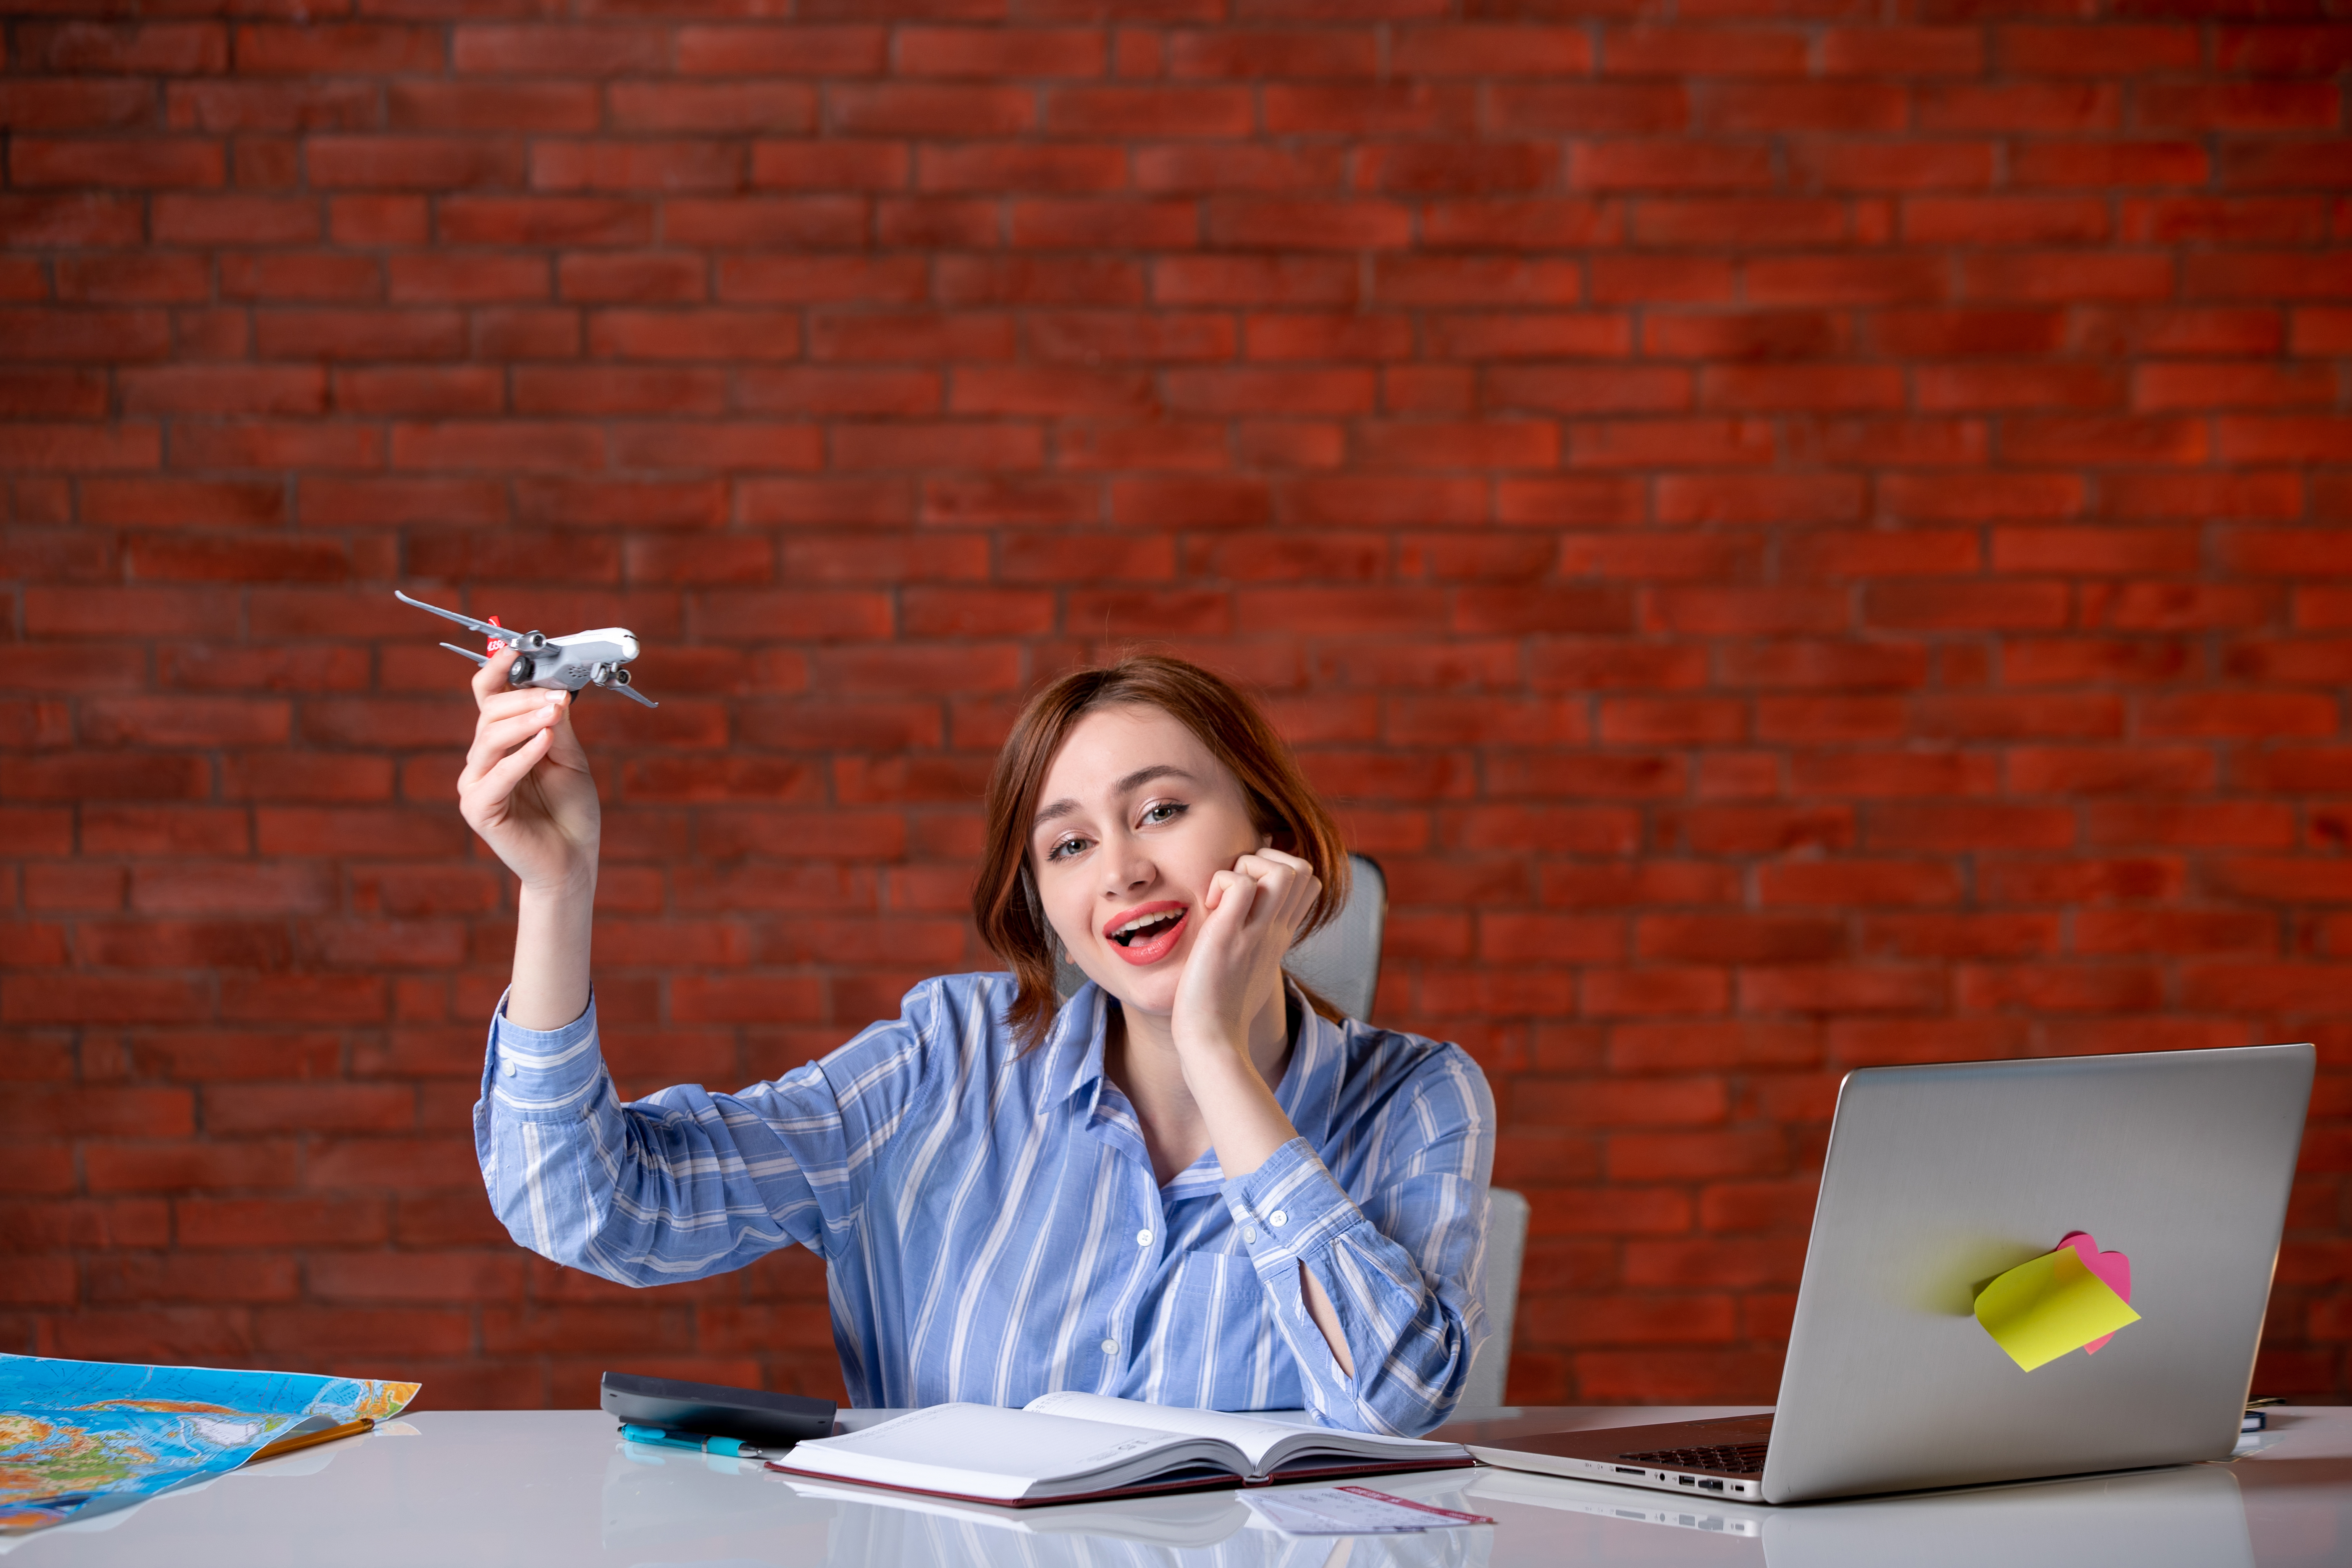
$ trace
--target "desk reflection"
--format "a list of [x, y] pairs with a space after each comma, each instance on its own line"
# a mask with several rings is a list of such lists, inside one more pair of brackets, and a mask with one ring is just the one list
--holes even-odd
[[1706, 1502], [1666, 1493], [1503, 1470], [1482, 1470], [1465, 1490], [1474, 1510], [1515, 1503], [1612, 1521], [1578, 1554], [1586, 1562], [1612, 1563], [1655, 1560], [1657, 1542], [1645, 1552], [1637, 1530], [1669, 1530], [1754, 1542], [1767, 1568], [1879, 1568], [1896, 1562], [1912, 1568], [2082, 1568], [2112, 1563], [2143, 1568], [2251, 1568], [2253, 1559], [2239, 1484], [2227, 1466], [2199, 1466], [1934, 1493], [1780, 1507]]
[[[797, 1542], [794, 1562], [849, 1568], [903, 1563], [974, 1564], [992, 1568], [1487, 1568], [1495, 1531], [1480, 1526], [1388, 1537], [1292, 1538], [1262, 1524], [1231, 1490], [1034, 1509], [1004, 1509], [779, 1476], [751, 1463], [621, 1444], [605, 1468], [603, 1493], [603, 1542], [608, 1553], [654, 1564], [675, 1553], [680, 1520], [694, 1519], [699, 1531], [739, 1537], [739, 1527], [759, 1524]], [[1443, 1507], [1462, 1509], [1469, 1472], [1381, 1478], [1381, 1489]]]

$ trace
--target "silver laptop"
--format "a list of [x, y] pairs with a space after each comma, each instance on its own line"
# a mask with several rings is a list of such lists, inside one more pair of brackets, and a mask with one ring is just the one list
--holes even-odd
[[[1841, 1087], [1777, 1408], [1767, 1415], [1507, 1436], [1466, 1446], [1489, 1465], [1660, 1489], [1698, 1498], [1775, 1503], [2176, 1464], [2228, 1456], [2238, 1438], [2315, 1068], [2314, 1047], [2304, 1044], [2116, 1056], [1856, 1069]], [[2140, 1317], [2090, 1351], [2074, 1350], [2025, 1372], [1976, 1319], [1973, 1303], [1991, 1279], [2054, 1249], [2076, 1231], [2128, 1259], [2127, 1303]]]

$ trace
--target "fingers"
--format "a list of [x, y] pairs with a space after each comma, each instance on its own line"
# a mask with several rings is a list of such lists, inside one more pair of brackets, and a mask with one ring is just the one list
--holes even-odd
[[1286, 867], [1296, 872], [1313, 876], [1314, 868], [1311, 863], [1301, 858], [1269, 847], [1259, 849], [1243, 857], [1243, 860], [1257, 860], [1278, 866]]
[[478, 702], [485, 703], [499, 695], [509, 691], [508, 672], [519, 652], [511, 647], [502, 647], [489, 654], [487, 662], [477, 668], [470, 684]]
[[1235, 864], [1234, 872], [1253, 878], [1271, 897], [1258, 900], [1269, 920], [1286, 921], [1294, 928], [1302, 921], [1322, 887], [1310, 863], [1297, 857], [1268, 848], [1241, 857]]
[[504, 718], [493, 718], [487, 710], [479, 723], [461, 779], [461, 788], [467, 780], [487, 776], [510, 750], [559, 729], [567, 709], [562, 693], [532, 692], [533, 702], [517, 705], [520, 710]]
[[530, 772], [545, 756], [552, 742], [552, 731], [543, 728], [480, 775], [470, 780], [462, 777], [459, 787], [461, 812], [478, 827], [482, 821], [504, 816], [499, 809], [509, 799]]
[[551, 698], [561, 698], [569, 694], [531, 688], [521, 688], [500, 693], [483, 700], [478, 704], [480, 720], [487, 721], [535, 711]]
[[1235, 870], [1215, 872], [1203, 899], [1204, 908], [1213, 915], [1222, 914], [1224, 920], [1213, 922], [1229, 930], [1245, 921], [1254, 903], [1257, 884], [1253, 878]]

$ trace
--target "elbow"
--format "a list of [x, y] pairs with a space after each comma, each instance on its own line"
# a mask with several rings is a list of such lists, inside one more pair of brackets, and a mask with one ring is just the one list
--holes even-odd
[[1418, 1437], [1445, 1422], [1457, 1405], [1466, 1384], [1477, 1343], [1462, 1321], [1449, 1314], [1442, 1314], [1414, 1326], [1388, 1358], [1367, 1368], [1368, 1375], [1350, 1379], [1353, 1411], [1344, 1423], [1360, 1430]]
[[598, 1247], [596, 1235], [587, 1230], [549, 1229], [542, 1215], [533, 1215], [533, 1205], [526, 1199], [520, 1204], [494, 1205], [494, 1211], [514, 1241], [520, 1247], [556, 1264], [624, 1286], [642, 1288], [660, 1281], [627, 1272]]
[[550, 1192], [541, 1184], [502, 1179], [501, 1162], [485, 1159], [482, 1168], [486, 1192], [493, 1215], [518, 1246], [557, 1264], [625, 1284], [642, 1283], [619, 1275], [598, 1247], [598, 1215], [571, 1215], [561, 1213]]

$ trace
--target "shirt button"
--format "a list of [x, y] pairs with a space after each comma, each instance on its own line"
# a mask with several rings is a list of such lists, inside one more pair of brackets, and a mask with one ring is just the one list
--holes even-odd
[[516, 1076], [519, 1070], [516, 1065], [510, 1061], [501, 1063], [501, 1070], [508, 1076]]
[[1255, 1243], [1258, 1234], [1255, 1226], [1244, 1228], [1243, 1236], [1245, 1243]]
[[1103, 1354], [1109, 1355], [1117, 1353], [1118, 1345], [1116, 1341], [1112, 1339], [1104, 1339], [1099, 1345]]
[[1277, 1209], [1268, 1216], [1270, 1224], [1277, 1227], [1286, 1226], [1286, 1212]]
[[1152, 1237], [1151, 1232], [1148, 1228], [1138, 1231], [1136, 1238], [1138, 1246], [1147, 1247], [1151, 1245]]

